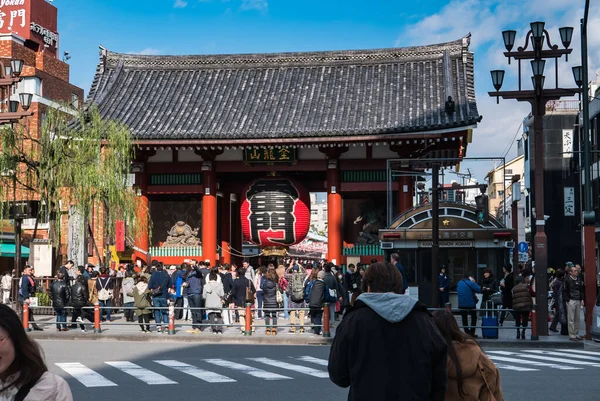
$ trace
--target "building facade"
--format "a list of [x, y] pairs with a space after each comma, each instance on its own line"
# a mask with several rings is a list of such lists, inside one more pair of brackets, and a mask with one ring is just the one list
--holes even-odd
[[[578, 123], [579, 101], [548, 102], [546, 115], [544, 119], [544, 145], [545, 151], [544, 168], [545, 229], [548, 240], [548, 268], [562, 268], [567, 261], [582, 263], [581, 194], [579, 159], [579, 140], [576, 127]], [[530, 115], [524, 122], [524, 152], [525, 174], [524, 188], [526, 221], [525, 225], [527, 238], [535, 246], [533, 239], [535, 228], [531, 225], [535, 220], [535, 142], [529, 134], [529, 129], [533, 123], [533, 119]]]
[[[145, 56], [115, 53], [101, 48], [100, 61], [88, 101], [97, 105], [102, 116], [120, 121], [130, 128], [135, 139], [137, 160], [135, 169], [139, 208], [138, 224], [153, 223], [152, 235], [144, 233], [135, 239], [133, 258], [181, 262], [191, 252], [213, 263], [218, 259], [227, 262], [238, 258], [242, 247], [240, 206], [248, 193], [243, 190], [253, 180], [269, 175], [292, 178], [302, 183], [308, 192], [325, 192], [327, 207], [327, 259], [341, 265], [345, 262], [344, 244], [372, 245], [378, 249], [378, 229], [386, 227], [386, 163], [388, 159], [419, 157], [460, 159], [465, 153], [474, 128], [481, 118], [477, 112], [473, 80], [473, 56], [469, 49], [469, 36], [452, 42], [420, 47], [369, 50], [213, 56]], [[201, 244], [193, 249], [164, 250], [168, 230], [180, 221], [190, 226]], [[394, 181], [394, 209], [397, 214], [414, 207], [414, 179], [407, 175]]]
[[[18, 102], [20, 93], [29, 93], [33, 95], [31, 107], [29, 109], [34, 115], [25, 118], [17, 123], [29, 132], [29, 136], [34, 139], [39, 137], [47, 110], [51, 108], [59, 108], [67, 113], [76, 114], [78, 108], [82, 107], [84, 98], [83, 90], [69, 83], [70, 65], [59, 58], [58, 9], [44, 0], [24, 0], [12, 2], [0, 2], [0, 61], [7, 65], [11, 59], [20, 59], [24, 61], [22, 80], [16, 84], [9, 96], [2, 99], [3, 108], [10, 99]], [[6, 193], [5, 200], [12, 201], [14, 192], [18, 201], [40, 199], [35, 192], [16, 183], [15, 187]], [[36, 219], [27, 219], [22, 222], [23, 242], [26, 247], [32, 239], [36, 225]], [[48, 238], [48, 221], [39, 221], [37, 225], [36, 238]], [[65, 216], [62, 223], [64, 241], [61, 245], [62, 253], [67, 254], [68, 221]], [[12, 268], [13, 262], [10, 258], [0, 257], [0, 270]], [[14, 236], [14, 228], [5, 228], [10, 231], [6, 237]], [[38, 272], [42, 274], [52, 274], [46, 270]], [[30, 147], [32, 143], [24, 143], [23, 147]], [[3, 227], [13, 227], [11, 222]]]

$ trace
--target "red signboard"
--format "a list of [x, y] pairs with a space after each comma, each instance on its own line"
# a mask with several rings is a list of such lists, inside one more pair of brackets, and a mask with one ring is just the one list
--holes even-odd
[[56, 56], [58, 48], [57, 15], [57, 9], [45, 0], [0, 0], [0, 33], [7, 34], [12, 33], [30, 41], [37, 43], [40, 51], [44, 49]]
[[115, 245], [117, 252], [124, 252], [125, 250], [125, 222], [122, 220], [117, 220], [116, 222], [115, 237]]
[[289, 246], [300, 243], [306, 236], [310, 225], [310, 200], [309, 193], [301, 186], [289, 178], [279, 177], [265, 177], [254, 181], [241, 193], [244, 197], [241, 207], [241, 220], [243, 233], [246, 239], [259, 246]]

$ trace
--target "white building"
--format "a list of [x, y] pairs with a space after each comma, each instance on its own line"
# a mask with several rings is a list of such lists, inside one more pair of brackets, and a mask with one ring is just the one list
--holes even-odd
[[310, 230], [314, 232], [319, 233], [323, 235], [327, 235], [327, 204], [326, 200], [322, 198], [320, 200], [317, 193], [310, 193], [311, 207], [311, 225]]

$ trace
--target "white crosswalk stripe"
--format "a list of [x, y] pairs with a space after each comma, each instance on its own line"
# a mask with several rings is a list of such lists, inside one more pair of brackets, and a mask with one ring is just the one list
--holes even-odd
[[548, 362], [558, 362], [566, 364], [586, 366], [595, 367], [600, 367], [600, 364], [596, 364], [592, 362], [582, 361], [563, 358], [558, 358], [540, 355], [530, 354], [523, 351], [519, 352], [499, 351], [487, 351], [488, 354], [491, 354], [523, 358], [526, 360], [540, 360]]
[[169, 367], [186, 374], [197, 378], [210, 383], [215, 383], [236, 382], [236, 380], [230, 378], [210, 371], [204, 370], [188, 364], [174, 360], [155, 360], [155, 362], [164, 366]]
[[104, 362], [108, 365], [120, 370], [125, 373], [130, 375], [150, 385], [176, 384], [178, 383], [162, 375], [152, 371], [144, 368], [138, 365], [128, 361], [112, 361], [108, 362]]
[[328, 360], [324, 359], [317, 358], [309, 356], [300, 356], [302, 357], [297, 357], [295, 358], [291, 357], [289, 358], [295, 359], [306, 362], [314, 363], [323, 366], [328, 366]]
[[250, 366], [234, 362], [221, 359], [205, 359], [204, 361], [218, 366], [242, 372], [251, 376], [266, 380], [278, 380], [293, 379], [290, 377], [284, 376], [279, 374], [270, 372]]
[[561, 351], [557, 351], [535, 350], [529, 350], [528, 353], [533, 353], [538, 354], [555, 356], [572, 358], [592, 361], [600, 363], [600, 355], [594, 357], [586, 355], [572, 354], [569, 350]]
[[268, 358], [247, 358], [247, 359], [276, 367], [283, 369], [297, 372], [316, 377], [321, 378], [327, 378], [330, 376], [327, 372], [303, 366], [299, 365], [292, 364], [275, 360]]
[[527, 365], [532, 366], [547, 367], [562, 370], [581, 370], [582, 368], [568, 366], [564, 365], [552, 364], [536, 361], [530, 361], [521, 359], [505, 357], [492, 355], [487, 356], [493, 361], [508, 362]]
[[[304, 355], [306, 356], [283, 357], [276, 359], [261, 357], [245, 358], [248, 364], [226, 359], [206, 359], [196, 360], [191, 364], [175, 360], [158, 360], [134, 363], [129, 361], [111, 361], [103, 362], [109, 369], [114, 368], [122, 374], [118, 376], [108, 370], [105, 374], [111, 378], [125, 378], [124, 374], [149, 385], [186, 383], [180, 373], [197, 378], [208, 383], [230, 383], [240, 381], [245, 375], [267, 381], [301, 379], [303, 375], [324, 379], [328, 378], [327, 359]], [[498, 350], [487, 350], [486, 353], [499, 369], [521, 372], [536, 372], [542, 370], [575, 370], [600, 368], [600, 352], [578, 350], [540, 349], [510, 351]], [[112, 381], [103, 375], [104, 371], [90, 368], [79, 362], [67, 362], [54, 364], [87, 388], [115, 387], [124, 384], [116, 380]], [[159, 373], [154, 370], [159, 367], [153, 363], [172, 370], [172, 375], [162, 369]], [[211, 371], [210, 366], [230, 371], [232, 373]], [[275, 372], [289, 371], [294, 377]], [[313, 367], [304, 365], [312, 363]], [[266, 365], [266, 370], [260, 368]]]
[[86, 387], [104, 387], [117, 386], [117, 384], [107, 379], [98, 373], [80, 363], [68, 362], [70, 363], [56, 363], [54, 364], [63, 370], [77, 380]]

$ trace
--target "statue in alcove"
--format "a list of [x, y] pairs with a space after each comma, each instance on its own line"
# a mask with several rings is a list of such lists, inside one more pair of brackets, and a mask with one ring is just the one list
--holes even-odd
[[178, 221], [168, 232], [167, 240], [161, 245], [164, 247], [193, 246], [200, 246], [200, 239], [198, 238], [199, 228], [193, 229], [192, 230], [191, 226], [182, 221]]

